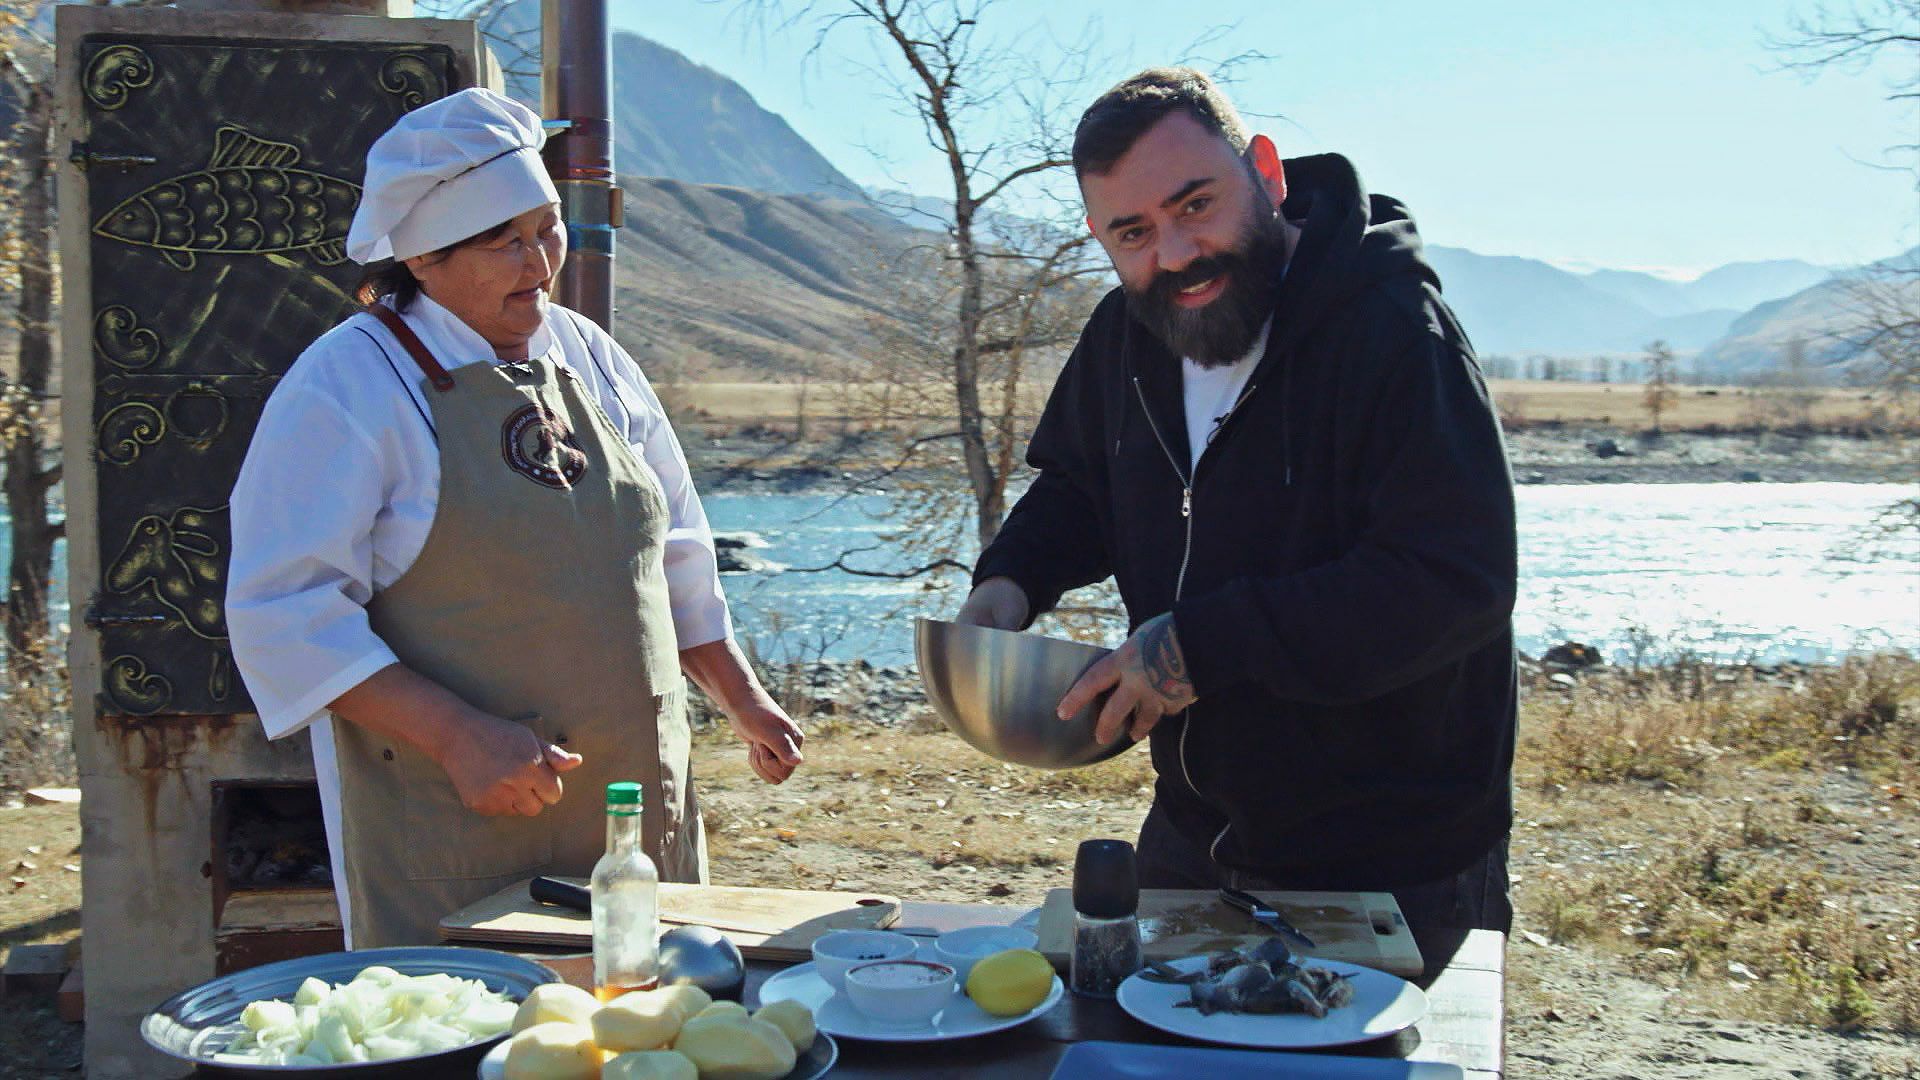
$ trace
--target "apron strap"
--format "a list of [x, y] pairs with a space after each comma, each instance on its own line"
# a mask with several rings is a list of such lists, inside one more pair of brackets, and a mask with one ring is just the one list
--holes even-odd
[[365, 309], [382, 322], [396, 337], [422, 371], [430, 380], [437, 391], [448, 391], [454, 388], [454, 380], [434, 357], [419, 338], [395, 312], [382, 303], [374, 302]]

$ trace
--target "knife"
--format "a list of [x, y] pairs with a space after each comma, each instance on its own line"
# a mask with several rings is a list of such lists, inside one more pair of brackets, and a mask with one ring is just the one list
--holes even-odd
[[[591, 892], [589, 888], [565, 881], [545, 876], [537, 876], [528, 882], [528, 892], [531, 899], [541, 903], [559, 906], [582, 912], [591, 912]], [[656, 918], [663, 923], [706, 926], [721, 930], [772, 936], [783, 932], [780, 928], [709, 918], [702, 916], [660, 912]]]
[[1248, 892], [1239, 889], [1223, 887], [1220, 891], [1221, 899], [1231, 906], [1248, 914], [1254, 921], [1275, 932], [1290, 943], [1306, 949], [1316, 948], [1315, 942], [1281, 917], [1274, 909]]

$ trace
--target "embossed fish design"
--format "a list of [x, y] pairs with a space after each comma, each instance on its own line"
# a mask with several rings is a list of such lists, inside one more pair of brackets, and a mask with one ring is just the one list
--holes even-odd
[[157, 249], [177, 270], [191, 271], [199, 254], [247, 255], [304, 251], [323, 266], [345, 261], [345, 238], [362, 190], [357, 184], [298, 167], [302, 151], [292, 144], [268, 141], [229, 124], [216, 130], [211, 158], [204, 169], [159, 182], [121, 202], [95, 222], [94, 232], [129, 244]]

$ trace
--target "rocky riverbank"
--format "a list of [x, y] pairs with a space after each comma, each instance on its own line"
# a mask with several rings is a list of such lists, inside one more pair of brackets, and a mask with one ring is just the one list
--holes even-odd
[[[1826, 434], [1673, 432], [1656, 437], [1607, 427], [1536, 426], [1507, 434], [1509, 457], [1516, 484], [1885, 482], [1911, 480], [1920, 473], [1920, 442], [1895, 438]], [[800, 443], [776, 434], [709, 436], [696, 430], [682, 433], [700, 491], [715, 493], [833, 493], [851, 490], [883, 490], [887, 483], [887, 445], [875, 436], [852, 436]]]

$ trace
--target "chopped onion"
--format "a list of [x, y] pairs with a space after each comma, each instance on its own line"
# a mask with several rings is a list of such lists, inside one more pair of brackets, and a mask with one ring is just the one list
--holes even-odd
[[270, 999], [250, 1003], [242, 1010], [241, 1021], [247, 1030], [213, 1058], [216, 1063], [314, 1066], [409, 1058], [453, 1049], [508, 1031], [519, 1005], [509, 997], [487, 989], [483, 981], [442, 974], [407, 976], [385, 966], [369, 966], [347, 984], [329, 984], [310, 976], [298, 987], [292, 1002]]

